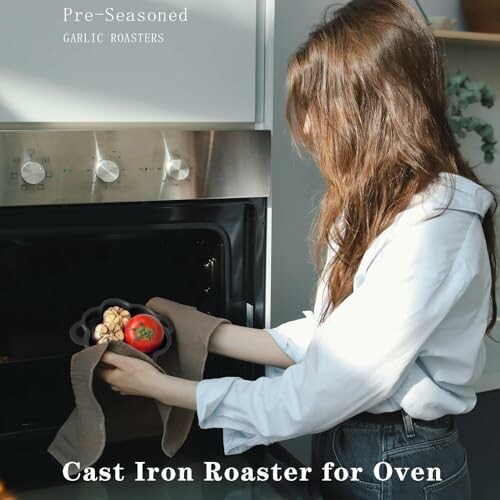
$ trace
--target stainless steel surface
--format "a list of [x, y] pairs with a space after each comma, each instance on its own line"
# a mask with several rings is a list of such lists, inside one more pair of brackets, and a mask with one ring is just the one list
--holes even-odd
[[268, 197], [270, 192], [270, 133], [266, 131], [194, 131], [166, 128], [136, 128], [111, 130], [18, 130], [0, 131], [0, 206], [129, 202], [144, 201]]
[[[130, 122], [65, 122], [0, 122], [0, 130], [4, 131], [19, 130], [61, 130], [66, 131], [73, 130], [127, 130], [131, 128]], [[189, 122], [185, 121], [179, 122], [170, 121], [166, 122], [150, 121], [152, 122], [133, 122], [133, 129], [144, 129], [159, 128], [175, 130], [175, 129], [204, 131], [219, 130], [233, 131], [236, 130], [255, 130], [255, 122]], [[270, 130], [269, 126], [266, 130]]]

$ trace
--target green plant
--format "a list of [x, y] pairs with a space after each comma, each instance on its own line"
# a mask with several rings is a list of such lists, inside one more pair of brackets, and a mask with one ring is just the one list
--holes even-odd
[[494, 90], [483, 81], [472, 81], [469, 76], [460, 71], [450, 78], [447, 84], [447, 93], [450, 99], [449, 120], [451, 128], [454, 134], [458, 139], [462, 139], [466, 137], [468, 133], [475, 132], [479, 135], [482, 141], [481, 149], [484, 154], [484, 159], [486, 163], [492, 163], [495, 159], [497, 151], [495, 147], [497, 143], [493, 126], [481, 118], [473, 116], [464, 116], [464, 112], [471, 104], [478, 103], [485, 107], [490, 108], [494, 106], [496, 98]]

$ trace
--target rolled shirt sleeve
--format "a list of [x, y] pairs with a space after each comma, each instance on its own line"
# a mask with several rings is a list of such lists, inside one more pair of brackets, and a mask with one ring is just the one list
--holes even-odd
[[[273, 339], [281, 350], [291, 359], [296, 363], [302, 362], [313, 335], [315, 318], [312, 311], [303, 311], [305, 318], [284, 323], [276, 327], [265, 330]], [[274, 378], [283, 374], [284, 369], [280, 367], [270, 366], [265, 366], [265, 376]]]
[[470, 243], [468, 237], [473, 215], [457, 214], [447, 218], [445, 230], [439, 217], [406, 229], [391, 240], [370, 264], [363, 281], [318, 327], [309, 317], [293, 322], [293, 328], [308, 328], [311, 339], [306, 350], [292, 340], [293, 336], [284, 334], [278, 329], [269, 332], [285, 352], [299, 361], [276, 378], [262, 377], [254, 381], [233, 377], [201, 381], [197, 388], [197, 409], [200, 428], [224, 428], [224, 446], [226, 454], [240, 453], [253, 446], [323, 431], [388, 399], [397, 389], [407, 369], [416, 359], [422, 346], [464, 293], [474, 276], [468, 267], [464, 250]]
[[304, 358], [308, 347], [311, 341], [313, 335], [315, 324], [315, 320], [312, 311], [303, 311], [305, 317], [297, 320], [284, 323], [275, 328], [271, 328], [266, 330], [284, 353], [296, 363], [301, 362]]

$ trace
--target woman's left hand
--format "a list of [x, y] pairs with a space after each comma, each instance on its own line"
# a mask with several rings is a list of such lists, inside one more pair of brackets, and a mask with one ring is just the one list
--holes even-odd
[[144, 361], [139, 359], [121, 355], [109, 351], [104, 353], [101, 364], [97, 367], [96, 371], [97, 375], [110, 385], [112, 390], [116, 391], [123, 395], [140, 396], [154, 398], [156, 394], [158, 386], [163, 374], [150, 364]]

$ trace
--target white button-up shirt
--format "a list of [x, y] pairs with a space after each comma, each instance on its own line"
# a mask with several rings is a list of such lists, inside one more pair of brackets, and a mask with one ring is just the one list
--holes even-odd
[[362, 412], [382, 413], [403, 409], [414, 418], [429, 420], [448, 414], [459, 414], [469, 412], [477, 402], [474, 387], [485, 365], [485, 347], [483, 341], [489, 316], [491, 276], [488, 255], [482, 228], [482, 218], [493, 202], [493, 196], [480, 186], [464, 178], [451, 174], [442, 174], [427, 191], [416, 196], [408, 208], [399, 214], [391, 226], [381, 233], [366, 251], [354, 278], [353, 291], [320, 325], [319, 318], [327, 296], [325, 282], [321, 278], [313, 312], [305, 312], [306, 317], [283, 324], [269, 331], [277, 344], [297, 363], [275, 376], [266, 376], [254, 381], [233, 377], [205, 380], [199, 383], [196, 394], [198, 419], [202, 428], [223, 428], [225, 454], [240, 453], [253, 446], [324, 431]]

